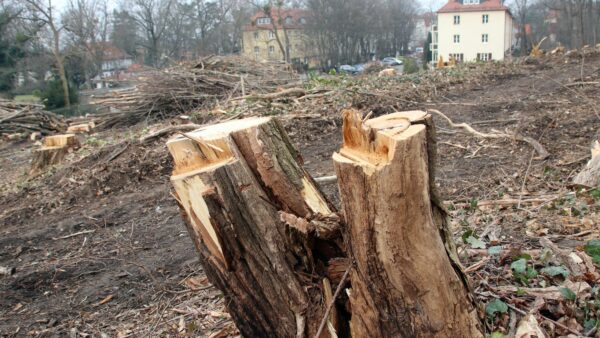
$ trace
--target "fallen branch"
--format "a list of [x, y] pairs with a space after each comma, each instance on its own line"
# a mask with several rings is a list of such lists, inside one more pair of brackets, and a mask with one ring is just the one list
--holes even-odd
[[84, 234], [93, 233], [96, 231], [94, 230], [86, 230], [82, 231], [68, 235], [59, 237], [53, 237], [52, 240], [57, 240], [66, 239]]
[[462, 129], [471, 134], [477, 137], [484, 138], [498, 139], [503, 138], [513, 139], [519, 141], [525, 142], [531, 145], [535, 149], [539, 156], [536, 158], [542, 160], [548, 158], [549, 154], [543, 146], [537, 141], [529, 137], [524, 136], [516, 134], [500, 133], [483, 133], [476, 130], [466, 123], [455, 123], [449, 118], [444, 114], [437, 110], [433, 109], [429, 109], [428, 112], [433, 113], [441, 117], [447, 121], [450, 126], [454, 128], [458, 128]]
[[145, 143], [157, 138], [159, 138], [167, 134], [175, 132], [190, 131], [197, 129], [202, 127], [204, 125], [192, 124], [184, 124], [182, 125], [176, 125], [167, 127], [146, 135], [140, 138], [139, 141], [141, 143]]

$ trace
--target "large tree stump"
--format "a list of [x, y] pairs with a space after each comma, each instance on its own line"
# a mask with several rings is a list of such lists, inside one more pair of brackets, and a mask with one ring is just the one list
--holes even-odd
[[35, 175], [41, 172], [48, 167], [54, 165], [59, 164], [70, 151], [81, 146], [75, 134], [64, 134], [60, 135], [48, 136], [44, 138], [42, 147], [33, 151], [31, 167], [29, 174], [31, 175]]
[[360, 114], [352, 109], [343, 112], [343, 148], [333, 156], [346, 222], [345, 233], [349, 254], [356, 261], [350, 275], [352, 287], [350, 294], [352, 313], [350, 328], [353, 337], [482, 337], [482, 327], [464, 275], [460, 268], [445, 221], [444, 213], [435, 196], [434, 183], [435, 135], [431, 119], [425, 112], [412, 112], [396, 113], [362, 122]]
[[325, 295], [322, 278], [326, 278], [329, 260], [343, 256], [338, 226], [339, 222], [333, 208], [325, 199], [312, 179], [300, 166], [301, 159], [278, 122], [270, 118], [253, 118], [214, 125], [172, 139], [167, 144], [174, 159], [174, 172], [171, 179], [191, 236], [193, 238], [209, 280], [225, 294], [227, 308], [244, 337], [297, 337], [314, 336], [325, 311], [324, 299]]

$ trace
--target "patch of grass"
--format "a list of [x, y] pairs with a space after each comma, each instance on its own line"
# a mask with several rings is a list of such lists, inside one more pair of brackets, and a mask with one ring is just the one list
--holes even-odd
[[14, 100], [18, 102], [35, 103], [40, 103], [41, 101], [42, 100], [38, 97], [34, 95], [18, 95], [14, 97]]

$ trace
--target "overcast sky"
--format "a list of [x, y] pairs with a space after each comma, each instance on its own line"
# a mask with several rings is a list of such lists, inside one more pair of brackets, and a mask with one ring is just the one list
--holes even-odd
[[[435, 11], [440, 8], [443, 4], [447, 2], [447, 0], [417, 0], [421, 5], [422, 9]], [[66, 8], [70, 0], [52, 0], [52, 4], [61, 11]], [[109, 0], [109, 8], [117, 8], [121, 4], [126, 4], [132, 1], [130, 0]], [[367, 1], [369, 0], [364, 0]]]

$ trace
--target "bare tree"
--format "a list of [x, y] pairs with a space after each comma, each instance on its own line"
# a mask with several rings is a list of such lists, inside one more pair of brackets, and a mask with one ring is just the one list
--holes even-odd
[[[265, 3], [263, 3], [256, 1], [249, 1], [253, 6], [263, 12], [270, 22], [269, 30], [272, 32], [283, 57], [283, 61], [290, 62], [290, 42], [288, 32], [286, 25], [286, 6], [289, 4], [284, 0], [278, 0], [274, 1], [270, 0]], [[283, 34], [283, 41], [279, 34], [280, 28]]]
[[172, 13], [176, 0], [132, 0], [133, 6], [132, 13], [132, 17], [139, 26], [144, 36], [145, 40], [142, 44], [148, 51], [148, 63], [154, 66], [159, 66], [160, 59], [163, 54], [161, 43], [163, 43], [164, 35], [169, 33], [167, 30]]
[[65, 106], [70, 107], [69, 87], [64, 65], [64, 56], [61, 52], [61, 34], [64, 28], [57, 16], [56, 10], [53, 7], [52, 0], [23, 0], [29, 13], [28, 19], [39, 24], [41, 26], [48, 28], [50, 35], [50, 44], [53, 56], [57, 67], [63, 90]]
[[76, 51], [78, 51], [86, 64], [86, 68], [85, 77], [88, 82], [92, 74], [101, 70], [102, 63], [108, 31], [109, 19], [106, 0], [71, 0], [66, 12], [63, 16], [63, 22], [68, 33], [67, 38]]

